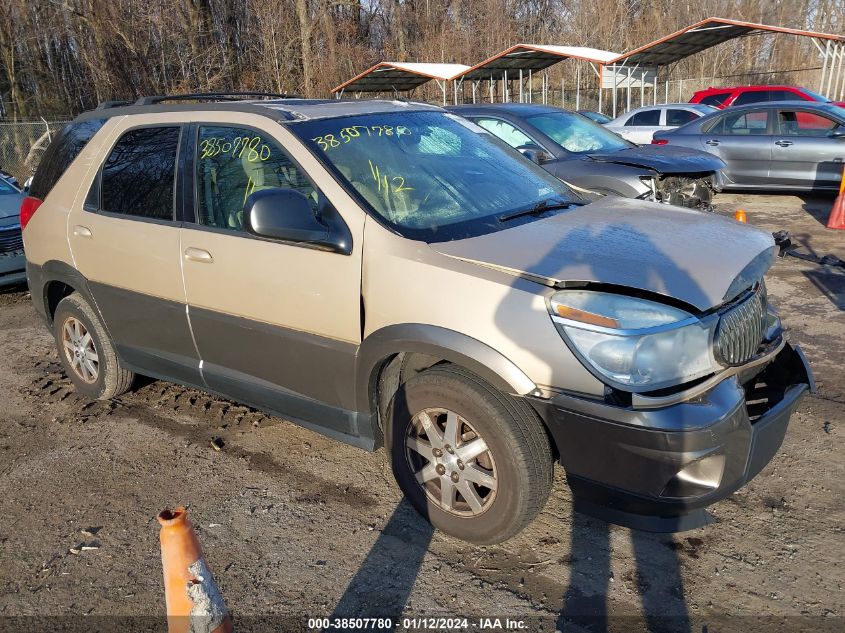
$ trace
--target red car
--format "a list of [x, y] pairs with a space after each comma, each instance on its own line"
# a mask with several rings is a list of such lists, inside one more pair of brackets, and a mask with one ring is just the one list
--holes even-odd
[[[779, 85], [758, 85], [718, 88], [713, 87], [696, 92], [690, 100], [690, 103], [700, 103], [722, 109], [734, 105], [745, 105], [755, 103], [771, 101], [787, 101], [802, 100], [820, 102], [832, 102], [832, 100], [805, 88], [793, 86]], [[845, 107], [845, 102], [833, 102], [838, 106]]]

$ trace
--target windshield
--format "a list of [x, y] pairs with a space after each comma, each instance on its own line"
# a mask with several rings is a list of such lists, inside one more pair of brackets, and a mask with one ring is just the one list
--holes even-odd
[[[289, 125], [291, 129], [347, 182], [385, 223], [406, 237], [432, 242], [466, 238], [507, 228], [520, 222], [506, 223], [500, 217], [547, 202], [584, 201], [561, 182], [477, 126], [455, 115], [439, 111], [416, 111], [364, 115], [310, 121]], [[533, 220], [532, 216], [521, 216], [520, 223]]]
[[801, 89], [806, 95], [811, 97], [815, 100], [821, 102], [831, 102], [831, 99], [813, 91], [802, 87]]
[[525, 117], [529, 123], [551, 138], [568, 152], [577, 153], [613, 152], [630, 148], [635, 146], [617, 135], [583, 116], [568, 112], [549, 112]]

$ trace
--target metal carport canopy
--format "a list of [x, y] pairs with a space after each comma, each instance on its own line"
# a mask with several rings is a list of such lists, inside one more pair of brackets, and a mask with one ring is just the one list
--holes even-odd
[[845, 41], [845, 36], [807, 31], [761, 24], [737, 21], [723, 18], [710, 17], [662, 38], [623, 54], [607, 62], [609, 65], [644, 66], [663, 66], [673, 63], [711, 47], [735, 38], [758, 33], [778, 33], [836, 41]]
[[[519, 43], [452, 77], [457, 80], [496, 80], [503, 79], [505, 74], [512, 71], [527, 70], [535, 71], [542, 70], [565, 59], [572, 59], [581, 60], [597, 64], [605, 64], [618, 57], [617, 53], [586, 47], [572, 46], [524, 44]], [[516, 75], [511, 75], [510, 79], [515, 79]]]
[[336, 93], [346, 90], [357, 92], [400, 92], [409, 91], [432, 80], [447, 81], [469, 69], [469, 67], [461, 64], [441, 63], [432, 63], [380, 62], [344, 83], [334, 88], [331, 93]]

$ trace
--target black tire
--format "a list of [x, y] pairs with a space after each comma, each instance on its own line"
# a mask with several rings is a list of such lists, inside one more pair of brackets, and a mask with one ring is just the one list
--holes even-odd
[[[475, 374], [455, 365], [445, 364], [432, 367], [412, 377], [399, 388], [388, 408], [389, 431], [388, 436], [393, 470], [398, 484], [415, 509], [437, 528], [457, 538], [480, 545], [494, 544], [510, 538], [531, 522], [545, 505], [552, 486], [553, 458], [548, 436], [540, 420], [527, 403], [497, 390]], [[424, 411], [429, 421], [436, 416], [443, 434], [436, 441], [442, 441], [450, 435], [444, 421], [449, 413], [438, 414], [437, 410], [453, 411], [466, 433], [457, 432], [459, 448], [468, 446], [461, 438], [481, 436], [489, 450], [478, 459], [482, 471], [495, 475], [495, 492], [463, 481], [470, 467], [459, 460], [460, 470], [455, 472], [454, 486], [473, 485], [484, 505], [471, 516], [456, 514], [459, 505], [464, 505], [464, 512], [474, 511], [458, 490], [453, 511], [446, 511], [435, 498], [443, 492], [443, 484], [450, 486], [445, 477], [453, 466], [439, 461], [450, 458], [441, 450], [441, 457], [421, 458], [405, 446], [409, 436], [427, 445], [430, 435], [418, 436], [422, 424], [418, 416], [415, 427], [414, 418]], [[440, 468], [447, 471], [436, 478], [429, 469], [427, 484], [418, 483], [416, 474], [427, 468]]]
[[[75, 389], [81, 394], [93, 399], [107, 400], [128, 391], [134, 380], [135, 374], [122, 366], [111, 341], [95, 312], [80, 294], [73, 293], [60, 301], [55, 312], [53, 323], [53, 331], [60, 360]], [[76, 323], [80, 323], [80, 331], [90, 335], [90, 342], [96, 355], [96, 375], [90, 375], [81, 366], [75, 367], [72, 359], [74, 352], [65, 345], [65, 327], [74, 330]]]

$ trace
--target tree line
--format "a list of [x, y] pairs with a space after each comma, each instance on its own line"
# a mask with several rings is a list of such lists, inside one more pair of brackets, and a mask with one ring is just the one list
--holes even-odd
[[[93, 107], [100, 101], [179, 92], [256, 90], [325, 98], [332, 88], [378, 61], [423, 61], [473, 64], [516, 42], [578, 45], [623, 52], [706, 17], [717, 16], [834, 33], [845, 32], [845, 0], [76, 0], [4, 0], [0, 5], [0, 115], [8, 118], [68, 115]], [[679, 75], [716, 77], [775, 69], [817, 67], [818, 53], [808, 38], [782, 37], [741, 38], [686, 60], [674, 71]], [[570, 64], [558, 64], [552, 72], [559, 76], [574, 76]], [[423, 88], [415, 97], [433, 97]], [[582, 82], [596, 81], [585, 74]]]

